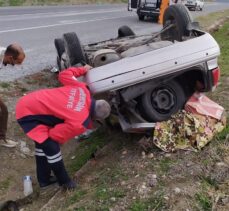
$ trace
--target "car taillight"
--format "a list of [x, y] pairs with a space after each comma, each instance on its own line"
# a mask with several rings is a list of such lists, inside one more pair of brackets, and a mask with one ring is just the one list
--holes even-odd
[[214, 86], [216, 86], [218, 84], [220, 76], [220, 68], [218, 67], [212, 70], [213, 82]]

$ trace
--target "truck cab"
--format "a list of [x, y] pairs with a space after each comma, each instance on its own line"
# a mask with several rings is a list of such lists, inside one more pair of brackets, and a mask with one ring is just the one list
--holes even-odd
[[139, 20], [144, 20], [146, 16], [147, 17], [151, 17], [155, 19], [156, 20], [158, 19], [160, 12], [160, 7], [162, 0], [129, 0], [128, 3], [128, 11], [136, 11], [137, 14], [139, 18]]
[[182, 3], [183, 3], [184, 0], [128, 0], [128, 11], [136, 11], [136, 12], [138, 16], [141, 21], [148, 17], [152, 18], [156, 21], [158, 20], [160, 13], [160, 11], [161, 5], [163, 1], [167, 1], [168, 2], [168, 6], [173, 4]]

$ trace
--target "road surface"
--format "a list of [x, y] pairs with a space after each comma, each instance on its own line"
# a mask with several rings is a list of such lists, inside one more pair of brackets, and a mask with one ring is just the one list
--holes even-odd
[[[37, 72], [45, 68], [49, 68], [56, 65], [56, 53], [53, 42], [55, 38], [62, 37], [63, 33], [75, 31], [78, 35], [82, 43], [85, 44], [116, 37], [118, 28], [123, 25], [127, 25], [131, 27], [136, 34], [144, 34], [159, 31], [161, 26], [150, 21], [140, 22], [135, 12], [128, 12], [126, 4], [108, 4], [104, 5], [92, 5], [58, 6], [15, 7], [11, 7], [0, 8], [0, 46], [6, 46], [11, 43], [16, 42], [20, 43], [26, 51], [26, 59], [22, 66], [20, 66], [13, 68], [9, 66], [0, 71], [0, 81], [11, 81], [20, 77]], [[198, 16], [225, 9], [229, 9], [229, 4], [222, 1], [222, 2], [205, 3], [204, 12], [192, 12], [193, 16]]]

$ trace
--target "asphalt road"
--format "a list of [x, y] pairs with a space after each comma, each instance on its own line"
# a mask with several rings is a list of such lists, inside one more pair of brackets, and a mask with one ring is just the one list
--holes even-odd
[[[89, 5], [67, 6], [53, 6], [31, 7], [11, 7], [0, 8], [0, 46], [6, 46], [11, 43], [16, 42], [20, 43], [26, 51], [26, 59], [22, 66], [20, 66], [13, 68], [9, 66], [0, 71], [0, 81], [11, 81], [20, 77], [37, 72], [45, 68], [50, 68], [51, 66], [55, 66], [56, 54], [53, 42], [56, 37], [61, 37], [63, 33], [75, 31], [83, 44], [95, 42], [116, 37], [118, 28], [123, 25], [127, 25], [131, 27], [136, 34], [144, 34], [159, 31], [161, 26], [150, 21], [140, 22], [135, 12], [127, 12], [127, 4], [120, 4], [110, 5]], [[229, 8], [229, 3], [222, 2], [206, 3], [203, 12], [191, 12], [194, 17]]]

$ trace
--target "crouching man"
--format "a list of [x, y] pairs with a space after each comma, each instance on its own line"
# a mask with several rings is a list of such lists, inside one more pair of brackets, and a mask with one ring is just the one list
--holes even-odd
[[44, 187], [50, 185], [53, 181], [51, 175], [51, 171], [54, 173], [60, 186], [67, 190], [76, 188], [75, 181], [71, 180], [65, 168], [60, 149], [60, 144], [64, 143], [70, 139], [83, 133], [88, 129], [92, 128], [92, 124], [94, 120], [103, 120], [109, 116], [111, 109], [109, 104], [104, 100], [94, 100], [91, 96], [86, 84], [77, 80], [77, 77], [84, 75], [91, 68], [88, 64], [83, 67], [71, 67], [59, 73], [59, 81], [65, 86], [51, 89], [44, 89], [30, 93], [20, 99], [16, 106], [16, 117], [19, 124], [30, 139], [31, 138], [35, 143], [35, 151], [37, 170], [37, 176], [40, 187]]
[[[8, 65], [12, 65], [13, 66], [22, 64], [25, 58], [25, 54], [24, 51], [20, 45], [16, 43], [10, 45], [6, 48], [2, 47], [0, 47], [0, 70], [4, 69], [3, 67]], [[0, 97], [0, 144], [1, 146], [10, 147], [15, 147], [17, 144], [18, 143], [6, 137], [7, 130], [8, 116], [8, 111], [7, 107], [1, 99]]]

